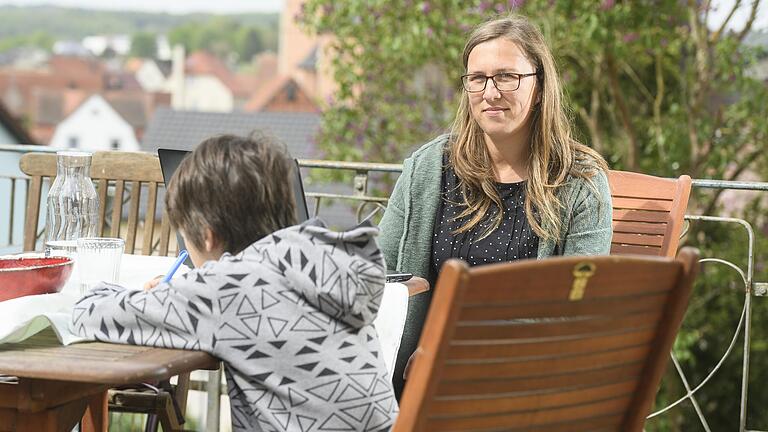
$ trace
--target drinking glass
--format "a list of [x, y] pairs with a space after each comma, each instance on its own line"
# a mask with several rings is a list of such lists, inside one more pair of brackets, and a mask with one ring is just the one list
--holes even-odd
[[77, 239], [77, 258], [76, 262], [79, 274], [80, 288], [80, 294], [82, 295], [97, 284], [102, 281], [114, 283], [118, 283], [122, 255], [124, 251], [124, 240], [117, 238], [85, 237]]

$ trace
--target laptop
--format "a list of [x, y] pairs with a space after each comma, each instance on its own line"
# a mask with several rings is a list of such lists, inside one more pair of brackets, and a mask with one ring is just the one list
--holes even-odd
[[[165, 149], [158, 149], [158, 154], [164, 181], [167, 185], [181, 162], [190, 152], [185, 150]], [[299, 224], [309, 219], [309, 214], [304, 192], [300, 169], [299, 168], [298, 161], [294, 159], [295, 168], [293, 186], [296, 205], [296, 217]], [[177, 232], [177, 239], [180, 251], [185, 248], [182, 237]], [[185, 262], [189, 267], [193, 267], [189, 257]]]

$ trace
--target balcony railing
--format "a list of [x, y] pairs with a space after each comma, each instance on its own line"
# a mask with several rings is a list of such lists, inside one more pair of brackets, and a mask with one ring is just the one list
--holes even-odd
[[[756, 234], [751, 223], [743, 219], [713, 215], [686, 215], [687, 225], [684, 235], [692, 228], [700, 224], [719, 224], [743, 231], [747, 238], [739, 264], [716, 256], [701, 257], [702, 264], [723, 266], [734, 272], [739, 286], [738, 295], [743, 295], [743, 301], [738, 322], [727, 347], [718, 361], [704, 379], [693, 383], [684, 372], [678, 359], [672, 354], [672, 362], [686, 393], [677, 400], [651, 414], [648, 419], [654, 419], [669, 412], [684, 402], [690, 402], [704, 430], [711, 430], [698, 401], [697, 396], [723, 368], [726, 361], [741, 352], [743, 359], [741, 363], [741, 378], [739, 400], [739, 432], [755, 432], [768, 431], [768, 424], [760, 425], [761, 430], [747, 428], [751, 425], [747, 416], [750, 400], [749, 395], [750, 347], [753, 336], [752, 298], [768, 296], [768, 282], [754, 280], [756, 264], [755, 250]], [[386, 207], [387, 197], [372, 193], [373, 189], [384, 188], [386, 175], [391, 181], [400, 173], [402, 166], [397, 164], [357, 163], [316, 160], [299, 160], [305, 179], [307, 200], [313, 215], [322, 215], [332, 202], [338, 207], [340, 201], [344, 201], [350, 215], [359, 220], [379, 216]], [[21, 251], [27, 179], [8, 165], [15, 159], [18, 168], [18, 156], [29, 151], [51, 151], [50, 149], [26, 146], [0, 146], [0, 210], [0, 251]], [[768, 183], [695, 179], [693, 183], [694, 191], [705, 191], [710, 189], [761, 192], [768, 192]], [[323, 182], [318, 180], [332, 177], [326, 173], [336, 173], [335, 178], [347, 178], [346, 184], [336, 182], [332, 192], [321, 191], [319, 187]], [[768, 392], [768, 386], [753, 389], [753, 394]], [[743, 334], [743, 343], [739, 348], [738, 341]], [[1, 227], [9, 227], [9, 231], [3, 232]]]

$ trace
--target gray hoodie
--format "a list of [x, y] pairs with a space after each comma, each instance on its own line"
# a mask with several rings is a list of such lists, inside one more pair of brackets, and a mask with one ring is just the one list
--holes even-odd
[[398, 411], [373, 324], [384, 289], [385, 271], [383, 256], [374, 240], [378, 230], [368, 225], [339, 233], [330, 231], [316, 218], [303, 224], [278, 231], [256, 242], [237, 255], [228, 254], [148, 292], [132, 290], [106, 283], [98, 285], [75, 305], [72, 324], [74, 332], [92, 339], [111, 342], [206, 351], [224, 361], [231, 406], [232, 425], [235, 431], [370, 431], [389, 430]]

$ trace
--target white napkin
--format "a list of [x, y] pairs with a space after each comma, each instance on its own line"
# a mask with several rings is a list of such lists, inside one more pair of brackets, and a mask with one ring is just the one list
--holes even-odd
[[406, 319], [409, 298], [408, 289], [403, 283], [387, 283], [382, 298], [377, 316], [373, 323], [378, 333], [383, 358], [391, 379], [396, 358], [399, 348]]

